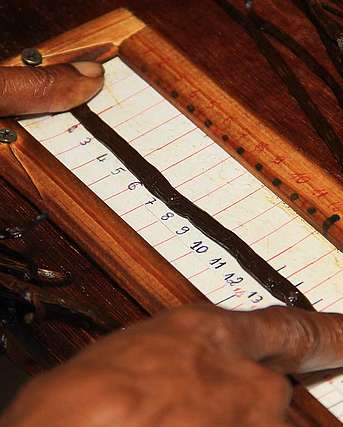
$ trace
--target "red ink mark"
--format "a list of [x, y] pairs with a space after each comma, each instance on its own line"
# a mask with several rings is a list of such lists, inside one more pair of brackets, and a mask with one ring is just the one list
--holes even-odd
[[268, 144], [264, 142], [259, 142], [261, 143], [258, 143], [255, 147], [253, 151], [254, 152], [260, 153], [266, 151], [266, 148], [267, 150], [269, 146]]
[[311, 178], [308, 174], [304, 173], [295, 173], [293, 174], [292, 175], [293, 180], [294, 179], [296, 183], [301, 184], [309, 182], [311, 179]]
[[274, 158], [272, 162], [274, 164], [278, 165], [282, 163], [286, 160], [286, 157], [278, 156]]
[[188, 96], [189, 96], [190, 99], [193, 99], [197, 97], [199, 92], [201, 91], [198, 89], [196, 90], [194, 90], [190, 92]]
[[72, 133], [77, 129], [80, 124], [76, 124], [67, 129], [68, 134], [69, 133]]
[[240, 298], [241, 297], [245, 294], [245, 290], [241, 288], [235, 288], [233, 291], [236, 297]]
[[319, 198], [327, 196], [330, 193], [325, 189], [314, 189], [312, 195], [318, 198]]
[[329, 205], [329, 209], [333, 211], [339, 211], [343, 206], [343, 202], [337, 201], [335, 202], [334, 202]]

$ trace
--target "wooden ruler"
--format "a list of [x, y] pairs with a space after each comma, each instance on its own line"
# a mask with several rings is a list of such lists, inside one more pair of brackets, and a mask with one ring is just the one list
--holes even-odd
[[[103, 61], [118, 54], [143, 76], [220, 145], [237, 159], [335, 244], [341, 248], [343, 227], [341, 219], [342, 213], [340, 205], [343, 194], [338, 182], [317, 165], [313, 164], [304, 154], [296, 151], [290, 142], [283, 138], [256, 117], [196, 67], [157, 32], [149, 28], [127, 11], [121, 10], [108, 15], [48, 42], [40, 47], [45, 64], [88, 59]], [[164, 260], [107, 208], [30, 136], [12, 121], [1, 120], [1, 125], [18, 130], [19, 140], [12, 146], [0, 146], [1, 157], [0, 170], [3, 177], [16, 186], [37, 205], [48, 210], [54, 221], [70, 234], [97, 262], [128, 290], [150, 313], [155, 313], [166, 307], [176, 306], [187, 302], [204, 300], [203, 296], [197, 291]], [[323, 407], [300, 388], [296, 393], [298, 408], [293, 409], [292, 418], [300, 425], [315, 425], [311, 414], [315, 408], [317, 425], [341, 425]], [[6, 65], [20, 64], [22, 60], [18, 57], [7, 61]], [[319, 203], [316, 193], [320, 189], [324, 190]]]
[[307, 157], [303, 152], [295, 150], [291, 142], [281, 136], [246, 109], [232, 96], [224, 91], [182, 55], [162, 37], [148, 27], [123, 43], [118, 54], [141, 75], [204, 131], [259, 179], [339, 248], [343, 248], [343, 231], [342, 212], [343, 188], [339, 182]]

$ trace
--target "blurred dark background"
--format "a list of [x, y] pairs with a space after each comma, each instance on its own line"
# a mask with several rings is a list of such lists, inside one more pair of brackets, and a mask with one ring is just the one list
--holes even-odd
[[1, 356], [0, 359], [0, 414], [5, 409], [13, 398], [20, 387], [29, 379], [28, 375], [21, 370], [16, 367], [6, 356]]

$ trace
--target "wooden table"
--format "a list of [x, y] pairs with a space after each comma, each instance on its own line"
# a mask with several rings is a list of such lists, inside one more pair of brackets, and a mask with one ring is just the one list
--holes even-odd
[[[116, 8], [123, 5], [134, 9], [141, 18], [164, 33], [178, 48], [191, 57], [193, 62], [213, 78], [219, 80], [225, 89], [240, 88], [240, 82], [233, 80], [232, 66], [236, 67], [236, 75], [241, 76], [249, 72], [237, 57], [234, 63], [224, 56], [219, 66], [211, 52], [215, 51], [219, 42], [216, 33], [207, 35], [205, 21], [212, 0], [201, 2], [178, 0], [171, 2], [159, 0], [101, 0], [96, 2], [89, 0], [60, 1], [34, 0], [27, 2], [20, 0], [0, 1], [2, 19], [0, 29], [1, 59], [17, 54], [24, 48], [32, 46]], [[96, 264], [77, 248], [77, 242], [73, 242], [50, 222], [41, 223], [33, 238], [32, 244], [36, 252], [36, 260], [43, 266], [57, 269], [61, 266], [72, 273], [73, 285], [55, 292], [83, 301], [92, 300], [99, 308], [108, 311], [123, 326], [144, 318], [148, 315], [142, 307], [114, 283]], [[280, 88], [280, 82], [261, 58], [255, 63], [262, 66], [262, 70], [258, 77], [262, 85], [244, 87], [245, 92], [237, 90], [236, 96], [252, 110], [280, 132], [292, 137], [296, 144], [309, 151], [321, 166], [327, 168], [335, 179], [341, 180], [342, 176], [335, 162], [322, 144], [317, 150], [314, 143], [318, 138], [311, 128], [304, 121], [301, 126], [292, 119], [299, 114], [299, 107], [285, 94], [285, 90]], [[92, 337], [86, 332], [58, 322], [51, 322], [33, 327], [35, 337], [48, 351], [47, 365], [51, 366], [64, 360], [91, 341]], [[37, 213], [34, 207], [0, 177], [0, 225], [17, 224]], [[263, 83], [275, 92], [275, 103], [283, 103], [283, 114], [279, 116], [267, 108], [272, 105], [253, 101], [260, 99], [264, 89]], [[29, 371], [35, 372], [40, 367], [31, 364], [32, 360], [21, 357], [20, 363]], [[214, 19], [212, 23], [218, 32], [225, 28], [225, 16], [218, 21]], [[336, 121], [339, 135], [343, 135], [343, 126], [338, 115]], [[299, 425], [316, 425], [308, 418], [306, 422], [299, 417]], [[294, 27], [301, 21], [294, 19]], [[274, 0], [275, 4], [280, 4], [282, 0]], [[17, 242], [18, 248], [23, 243]], [[269, 0], [263, 4], [273, 3]]]

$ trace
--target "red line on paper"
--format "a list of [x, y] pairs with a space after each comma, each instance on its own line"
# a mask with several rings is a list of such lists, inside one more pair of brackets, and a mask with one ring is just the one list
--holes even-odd
[[210, 195], [214, 193], [224, 187], [228, 185], [234, 181], [245, 175], [248, 172], [245, 172], [241, 174], [219, 186], [212, 190], [206, 194], [194, 200], [193, 202], [197, 202]]
[[250, 193], [246, 195], [240, 199], [236, 201], [228, 206], [213, 214], [213, 216], [216, 216], [233, 206], [249, 197], [257, 192], [263, 188], [264, 188], [264, 186], [260, 186], [260, 187], [256, 189]]
[[161, 123], [160, 123], [152, 128], [142, 133], [129, 141], [130, 144], [135, 141], [141, 138], [147, 134], [148, 134], [164, 125], [165, 124], [181, 116], [181, 113], [178, 113], [178, 114], [168, 119]]
[[273, 234], [281, 229], [285, 226], [297, 219], [297, 217], [294, 217], [279, 226], [275, 229], [251, 243], [248, 244], [251, 246], [252, 246], [256, 244]]
[[135, 231], [138, 232], [139, 232], [157, 223], [159, 223], [159, 221], [157, 220], [140, 228]]
[[310, 233], [290, 246], [288, 246], [288, 247], [277, 254], [268, 259], [267, 262], [268, 262], [274, 259], [291, 249], [295, 247], [302, 242], [315, 233], [315, 231], [314, 231]]
[[211, 143], [207, 145], [208, 146], [203, 147], [195, 152], [180, 160], [170, 165], [166, 168], [161, 171], [162, 172], [164, 172], [169, 169], [179, 164], [195, 155], [208, 148], [209, 147], [214, 145], [214, 142]]
[[194, 129], [188, 131], [181, 135], [175, 138], [162, 146], [159, 147], [151, 151], [144, 156], [145, 157], [146, 157], [156, 152], [161, 150], [166, 147], [182, 138], [183, 137], [193, 132], [197, 129], [196, 128], [192, 128]]
[[111, 176], [111, 174], [107, 174], [107, 175], [100, 178], [95, 181], [92, 182], [86, 185], [89, 187], [90, 187], [98, 183]]
[[312, 265], [316, 263], [322, 259], [329, 255], [335, 251], [335, 249], [331, 249], [331, 250], [317, 258], [317, 259], [309, 263], [304, 266], [303, 266], [299, 269], [288, 276], [287, 275], [287, 279], [293, 276], [301, 271], [302, 271]]
[[178, 260], [183, 258], [188, 255], [192, 253], [192, 251], [190, 251], [186, 253], [177, 257], [178, 258], [173, 259], [170, 261], [168, 262], [172, 263]]
[[208, 267], [204, 269], [186, 278], [189, 280], [200, 275], [209, 270], [209, 268]]
[[241, 227], [254, 220], [263, 215], [274, 208], [282, 203], [281, 201], [263, 211], [257, 215], [250, 219], [235, 227], [231, 230], [233, 231]]
[[341, 269], [335, 272], [335, 273], [328, 277], [323, 280], [311, 288], [306, 291], [306, 294], [316, 288], [317, 288], [332, 278], [343, 272], [343, 268], [341, 268]]
[[229, 160], [233, 160], [231, 158], [227, 158], [225, 159], [224, 159], [212, 166], [205, 170], [190, 178], [177, 185], [175, 188], [178, 188], [183, 185], [204, 174], [218, 166], [223, 163]]

